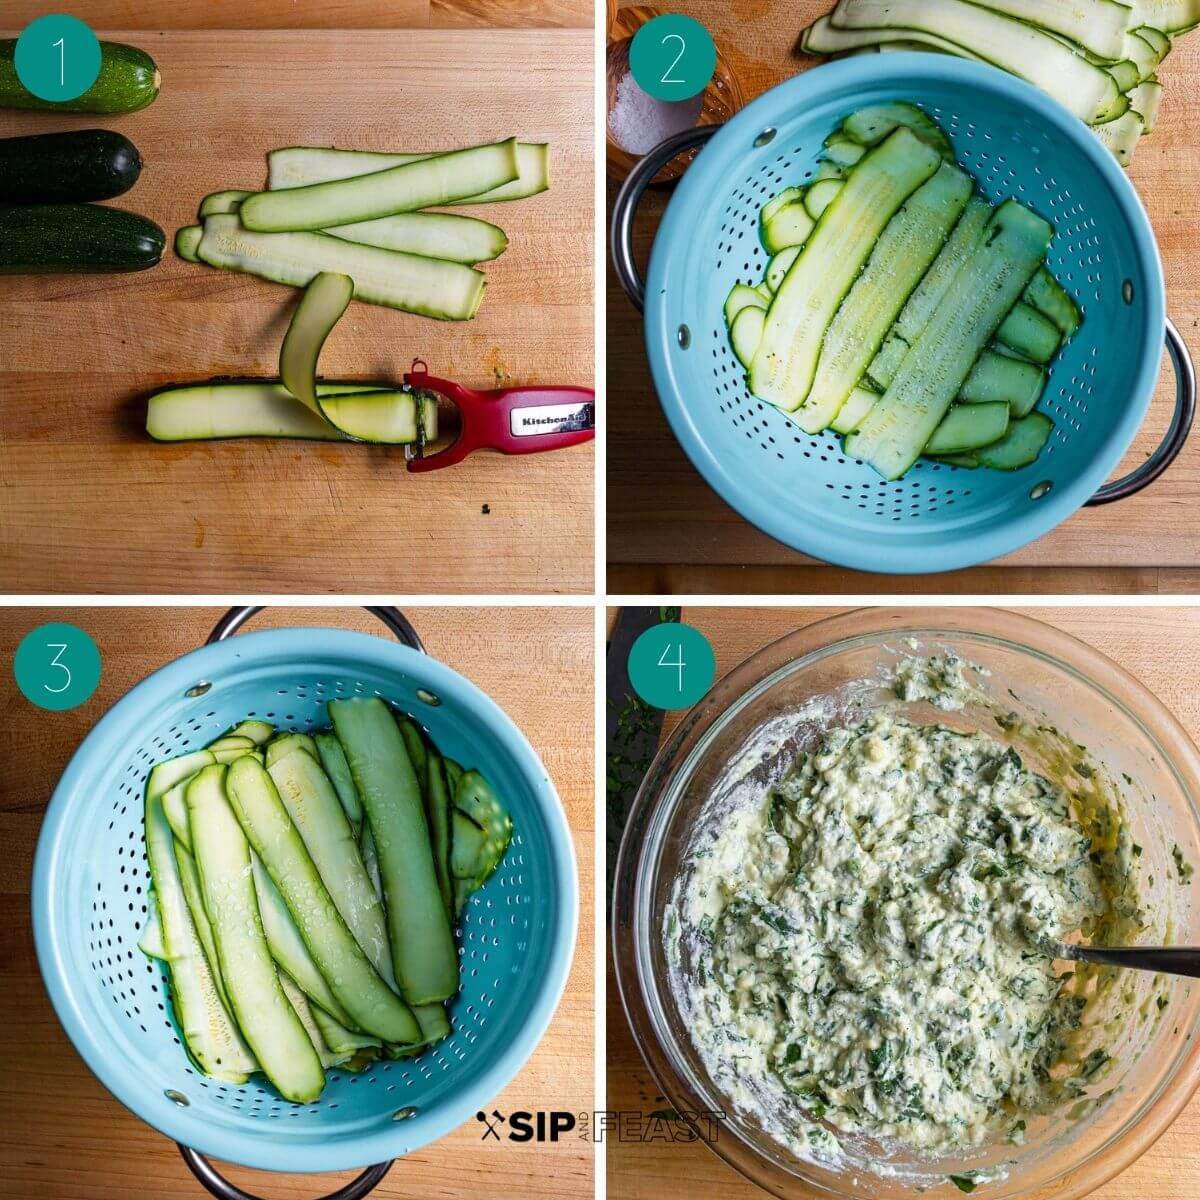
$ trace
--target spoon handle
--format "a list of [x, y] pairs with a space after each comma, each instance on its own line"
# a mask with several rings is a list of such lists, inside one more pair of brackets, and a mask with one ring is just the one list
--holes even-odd
[[1200, 978], [1200, 948], [1175, 946], [1161, 947], [1126, 947], [1112, 948], [1071, 945], [1065, 957], [1115, 966]]

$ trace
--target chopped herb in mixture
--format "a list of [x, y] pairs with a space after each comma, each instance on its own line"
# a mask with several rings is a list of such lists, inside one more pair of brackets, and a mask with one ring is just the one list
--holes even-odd
[[[879, 714], [852, 730], [834, 730], [765, 796], [761, 810], [726, 828], [707, 856], [694, 862], [692, 910], [708, 914], [693, 995], [697, 1045], [718, 1070], [743, 1082], [768, 1072], [797, 1102], [797, 1127], [805, 1117], [932, 1151], [975, 1145], [992, 1136], [1019, 1142], [1025, 1134], [1024, 1114], [1043, 1111], [1075, 1092], [1052, 1075], [1081, 1019], [1086, 1000], [1037, 948], [1038, 939], [1091, 931], [1108, 910], [1104, 858], [1071, 811], [1065, 790], [1025, 767], [1019, 754], [991, 737]], [[1099, 1049], [1070, 1072], [1076, 1089], [1101, 1072], [1109, 1056]], [[953, 1180], [966, 1192], [975, 1184], [967, 1175]]]

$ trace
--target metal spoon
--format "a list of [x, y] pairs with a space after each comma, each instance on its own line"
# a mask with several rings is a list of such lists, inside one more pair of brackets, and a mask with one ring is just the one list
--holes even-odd
[[1166, 946], [1100, 947], [1057, 942], [1046, 939], [1040, 942], [1039, 948], [1052, 957], [1059, 959], [1091, 962], [1114, 966], [1200, 978], [1200, 947]]

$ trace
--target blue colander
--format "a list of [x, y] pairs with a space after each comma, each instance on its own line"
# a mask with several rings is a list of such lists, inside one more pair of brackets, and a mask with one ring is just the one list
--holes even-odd
[[[1150, 223], [1132, 185], [1111, 155], [1077, 119], [1044, 93], [995, 67], [942, 55], [901, 53], [847, 59], [801, 73], [757, 98], [726, 124], [690, 130], [664, 142], [634, 167], [614, 205], [610, 243], [617, 274], [634, 303], [644, 307], [646, 345], [657, 392], [674, 434], [705, 480], [728, 504], [765, 532], [797, 550], [842, 566], [898, 573], [932, 572], [968, 566], [1009, 552], [1044, 534], [1082, 506], [1125, 498], [1155, 479], [1177, 455], [1188, 435], [1195, 404], [1195, 382], [1186, 348], [1166, 318], [1162, 269]], [[1055, 422], [1054, 434], [1036, 463], [1016, 472], [974, 471], [922, 461], [900, 481], [885, 482], [867, 466], [844, 455], [836, 434], [807, 435], [778, 410], [751, 395], [729, 344], [721, 312], [732, 283], [760, 281], [768, 258], [758, 236], [759, 208], [784, 187], [813, 176], [823, 139], [851, 112], [867, 104], [899, 99], [917, 103], [942, 125], [982, 193], [994, 203], [1013, 195], [1056, 226], [1047, 264], [1084, 311], [1084, 325], [1056, 359], [1040, 406]], [[640, 195], [666, 161], [705, 142], [672, 196], [655, 239], [644, 292], [632, 254], [632, 221]], [[1165, 337], [1178, 384], [1175, 420], [1159, 449], [1131, 475], [1102, 487], [1134, 439], [1155, 389]]]
[[[164, 667], [133, 688], [93, 729], [70, 762], [50, 802], [38, 844], [33, 877], [33, 915], [39, 964], [56, 1011], [75, 1047], [104, 1085], [136, 1115], [175, 1141], [202, 1182], [218, 1197], [242, 1197], [202, 1155], [269, 1170], [330, 1171], [376, 1164], [336, 1196], [346, 1199], [365, 1195], [396, 1159], [442, 1136], [485, 1107], [524, 1064], [540, 1039], [562, 993], [573, 950], [578, 911], [578, 882], [569, 830], [558, 796], [534, 750], [504, 712], [467, 679], [423, 653], [413, 628], [395, 610], [375, 610], [408, 645], [362, 634], [323, 628], [261, 631], [226, 639], [255, 609], [232, 610], [205, 646]], [[290, 729], [309, 730], [325, 725], [327, 699], [377, 693], [418, 718], [445, 753], [486, 773], [511, 808], [515, 834], [501, 865], [464, 911], [459, 935], [462, 990], [450, 1006], [454, 1034], [416, 1059], [378, 1063], [357, 1075], [334, 1071], [318, 1102], [298, 1105], [284, 1100], [259, 1076], [241, 1087], [206, 1078], [193, 1068], [178, 1040], [163, 965], [147, 960], [136, 945], [146, 913], [149, 878], [142, 841], [143, 791], [148, 770], [157, 761], [204, 745], [240, 720], [253, 715]]]

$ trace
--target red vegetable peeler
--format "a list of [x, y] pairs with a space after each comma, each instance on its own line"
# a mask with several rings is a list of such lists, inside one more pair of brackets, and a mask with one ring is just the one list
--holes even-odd
[[444, 448], [426, 457], [423, 445], [406, 447], [408, 471], [426, 472], [457, 464], [477, 449], [488, 448], [507, 454], [533, 453], [575, 445], [593, 439], [595, 430], [595, 402], [593, 389], [569, 386], [534, 386], [481, 390], [464, 387], [454, 382], [429, 375], [426, 364], [417, 358], [403, 380], [411, 388], [429, 390], [450, 400], [459, 411], [460, 426], [457, 438]]

